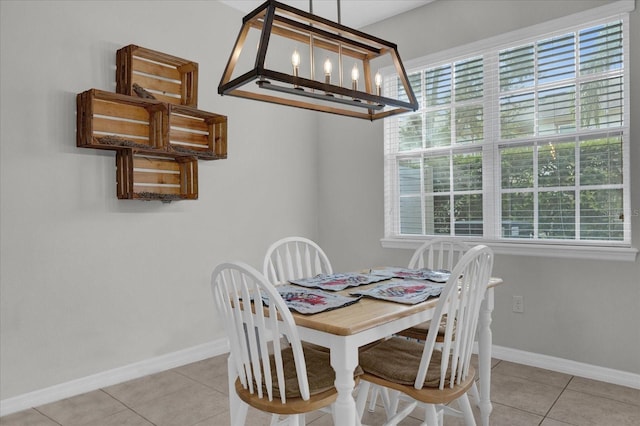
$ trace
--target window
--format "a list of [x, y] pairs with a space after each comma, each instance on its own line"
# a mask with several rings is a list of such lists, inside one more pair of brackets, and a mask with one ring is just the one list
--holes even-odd
[[[456, 236], [500, 242], [630, 247], [628, 69], [627, 19], [625, 15], [575, 27], [529, 36], [516, 43], [482, 43], [480, 48], [461, 47], [460, 52], [446, 52], [437, 59], [423, 58], [417, 66], [408, 67], [410, 81], [421, 107], [417, 112], [385, 119], [385, 223], [387, 239], [418, 239], [430, 236]], [[403, 92], [397, 83], [389, 78], [385, 90]]]

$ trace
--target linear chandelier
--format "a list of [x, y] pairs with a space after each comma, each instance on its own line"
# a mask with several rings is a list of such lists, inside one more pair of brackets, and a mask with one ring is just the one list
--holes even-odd
[[[218, 94], [240, 97], [340, 115], [373, 120], [418, 109], [418, 103], [409, 82], [396, 45], [340, 24], [340, 0], [337, 0], [338, 10], [338, 23], [312, 14], [312, 4], [310, 0], [310, 12], [306, 12], [273, 0], [268, 0], [243, 18], [243, 23], [218, 88]], [[380, 72], [382, 68], [396, 71], [385, 77], [384, 83]]]

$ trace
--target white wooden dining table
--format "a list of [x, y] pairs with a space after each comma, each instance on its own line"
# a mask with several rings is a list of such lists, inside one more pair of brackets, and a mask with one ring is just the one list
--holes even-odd
[[[356, 407], [353, 392], [355, 384], [352, 373], [358, 364], [358, 348], [423, 322], [431, 319], [438, 299], [434, 298], [415, 305], [409, 305], [367, 298], [363, 298], [359, 302], [342, 308], [313, 315], [293, 314], [302, 340], [327, 347], [331, 352], [331, 364], [336, 373], [335, 386], [339, 393], [334, 408], [334, 425], [356, 426]], [[494, 301], [494, 288], [503, 282], [501, 278], [491, 278], [480, 311], [478, 326], [478, 344], [479, 404], [482, 426], [489, 426], [489, 418], [492, 409], [491, 400], [491, 317]], [[344, 290], [341, 292], [347, 294], [351, 290]]]
[[[353, 373], [358, 363], [359, 348], [432, 318], [438, 298], [431, 298], [424, 302], [410, 305], [368, 298], [363, 298], [356, 303], [341, 308], [310, 315], [305, 315], [292, 312], [301, 340], [329, 348], [331, 364], [335, 372], [335, 384], [338, 394], [333, 410], [334, 424], [342, 426], [354, 426], [358, 425], [356, 405], [353, 395], [355, 384]], [[481, 307], [478, 328], [479, 405], [482, 426], [488, 426], [492, 407], [490, 399], [492, 334], [490, 326], [494, 302], [494, 288], [504, 282], [499, 278], [491, 278]], [[234, 423], [235, 411], [241, 402], [235, 393], [234, 387], [230, 384], [229, 393], [232, 425]], [[231, 359], [229, 359], [229, 375], [235, 375]], [[358, 286], [358, 290], [374, 287], [376, 283], [363, 286]], [[338, 292], [347, 295], [355, 290], [351, 288]]]

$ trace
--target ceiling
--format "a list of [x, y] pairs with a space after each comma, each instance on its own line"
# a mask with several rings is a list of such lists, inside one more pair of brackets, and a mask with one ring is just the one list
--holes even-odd
[[[357, 29], [424, 5], [435, 0], [340, 0], [341, 16], [341, 23], [346, 26]], [[337, 0], [317, 0], [312, 2], [313, 10], [313, 14], [320, 16], [333, 21], [337, 23]], [[262, 4], [265, 0], [222, 0], [223, 3], [246, 14], [253, 10]], [[280, 2], [305, 11], [309, 11], [309, 0], [279, 0]]]

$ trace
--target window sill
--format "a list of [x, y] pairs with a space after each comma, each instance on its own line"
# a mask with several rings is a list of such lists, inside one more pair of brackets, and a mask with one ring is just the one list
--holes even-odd
[[[510, 241], [496, 241], [477, 239], [462, 240], [474, 244], [485, 244], [492, 248], [496, 254], [501, 254], [544, 257], [578, 259], [618, 261], [624, 261], [635, 262], [639, 250], [633, 247], [617, 246], [611, 246], [607, 247], [588, 245], [573, 245], [553, 243], [512, 242]], [[396, 248], [413, 250], [429, 239], [391, 238], [382, 238], [381, 242], [382, 248]]]

